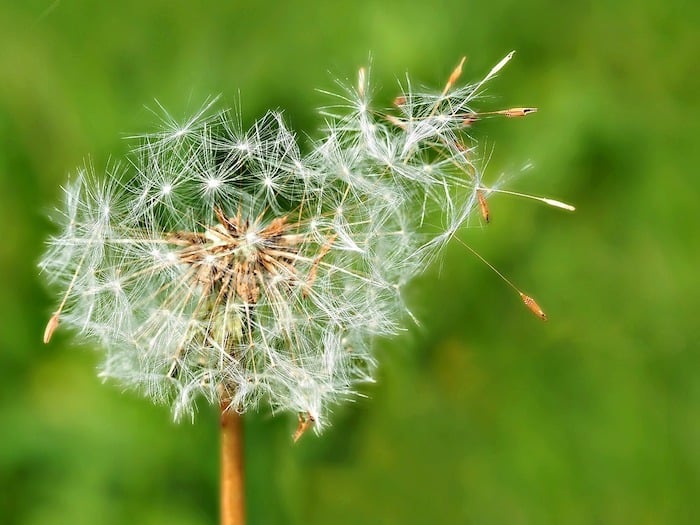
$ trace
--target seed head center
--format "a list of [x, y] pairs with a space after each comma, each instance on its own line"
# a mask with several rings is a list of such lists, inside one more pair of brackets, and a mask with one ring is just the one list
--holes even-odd
[[234, 217], [228, 217], [217, 207], [215, 213], [218, 223], [200, 232], [179, 232], [169, 237], [172, 242], [180, 247], [179, 260], [189, 266], [188, 276], [195, 286], [202, 287], [205, 294], [215, 295], [217, 301], [241, 301], [252, 306], [258, 302], [262, 290], [269, 291], [280, 287], [282, 283], [292, 284], [297, 279], [295, 266], [300, 236], [289, 231], [296, 225], [288, 223], [285, 216], [275, 218], [264, 225], [261, 215], [253, 220], [243, 218], [240, 211]]

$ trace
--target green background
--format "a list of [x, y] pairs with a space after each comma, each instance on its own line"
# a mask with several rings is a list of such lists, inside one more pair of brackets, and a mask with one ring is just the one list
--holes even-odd
[[153, 129], [156, 99], [176, 116], [187, 116], [209, 95], [222, 93], [222, 106], [241, 103], [248, 124], [270, 107], [284, 108], [293, 128], [311, 133], [321, 125], [314, 108], [327, 102], [314, 88], [332, 89], [334, 78], [352, 78], [371, 54], [379, 103], [389, 103], [405, 73], [439, 89], [461, 56], [468, 55], [463, 79], [476, 80], [512, 48], [517, 56], [490, 86], [485, 108], [537, 105], [541, 112], [522, 120], [493, 120], [477, 129], [493, 153], [485, 178], [517, 174], [528, 161], [535, 167], [510, 182], [511, 188], [573, 201], [579, 211], [570, 214], [506, 196], [491, 198], [492, 225], [467, 228], [459, 236], [539, 301], [551, 317], [546, 324], [533, 317], [504, 283], [457, 242], [408, 290], [409, 303], [423, 325], [380, 345], [379, 381], [356, 403], [337, 408], [331, 428], [319, 438], [309, 435], [292, 445], [293, 417], [246, 416], [247, 501], [250, 524], [403, 524], [444, 523], [497, 524], [692, 524], [700, 513], [700, 332], [696, 315], [700, 308], [698, 182], [700, 12], [696, 2], [671, 1], [606, 3], [505, 0], [474, 1], [230, 2], [5, 0], [0, 6], [0, 524], [209, 524], [218, 522], [217, 414], [203, 405], [195, 425], [171, 423], [169, 410], [99, 382], [94, 372], [100, 356], [60, 330], [48, 347], [41, 344], [42, 331], [55, 303], [35, 267], [52, 227], [46, 218], [68, 173], [89, 157], [98, 168], [125, 154], [130, 133]]

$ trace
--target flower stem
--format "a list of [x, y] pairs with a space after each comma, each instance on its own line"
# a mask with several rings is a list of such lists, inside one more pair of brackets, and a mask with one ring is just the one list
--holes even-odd
[[228, 403], [222, 401], [221, 409], [221, 525], [244, 525], [245, 521], [244, 496], [244, 481], [242, 427], [241, 416], [234, 410], [230, 408]]

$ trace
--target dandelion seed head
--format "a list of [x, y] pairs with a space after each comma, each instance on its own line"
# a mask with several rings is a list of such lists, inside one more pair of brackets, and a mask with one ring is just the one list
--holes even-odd
[[[44, 336], [47, 341], [58, 325], [71, 326], [105, 351], [100, 376], [138, 389], [157, 402], [169, 403], [176, 419], [193, 417], [198, 396], [214, 403], [224, 400], [241, 413], [264, 405], [276, 412], [298, 412], [320, 432], [334, 403], [357, 396], [360, 384], [373, 382], [375, 339], [397, 334], [411, 316], [401, 296], [401, 288], [429, 264], [479, 206], [478, 191], [484, 191], [475, 142], [465, 131], [465, 121], [476, 122], [480, 115], [471, 108], [484, 83], [504, 66], [510, 54], [475, 85], [455, 86], [461, 63], [443, 92], [415, 90], [408, 80], [392, 114], [371, 109], [369, 73], [361, 69], [356, 87], [343, 88], [336, 107], [324, 108], [325, 134], [302, 149], [280, 112], [269, 112], [246, 129], [231, 111], [213, 111], [213, 99], [182, 123], [163, 110], [161, 131], [141, 136], [125, 165], [109, 167], [99, 178], [88, 165], [64, 187], [64, 204], [57, 214], [60, 231], [51, 239], [39, 267], [64, 294]], [[569, 205], [549, 199], [542, 201], [569, 210]]]

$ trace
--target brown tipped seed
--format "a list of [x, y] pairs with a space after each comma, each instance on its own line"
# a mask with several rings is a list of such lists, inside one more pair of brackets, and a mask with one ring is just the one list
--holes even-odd
[[536, 112], [539, 110], [536, 108], [532, 108], [524, 107], [522, 108], [512, 108], [504, 110], [498, 111], [495, 113], [505, 116], [509, 118], [523, 117]]
[[294, 433], [292, 437], [294, 443], [298, 442], [302, 435], [312, 426], [315, 421], [313, 417], [309, 414], [302, 414], [300, 413], [298, 418], [299, 420], [297, 428]]
[[487, 202], [483, 190], [478, 189], [476, 193], [479, 204], [482, 217], [487, 224], [490, 222], [490, 214]]
[[405, 130], [407, 127], [405, 122], [398, 118], [393, 115], [388, 114], [384, 116], [386, 120], [393, 125], [396, 126], [401, 129]]
[[55, 313], [51, 317], [46, 326], [43, 337], [43, 343], [47, 345], [50, 341], [54, 332], [57, 328], [59, 324], [59, 313]]
[[337, 237], [337, 234], [331, 235], [320, 249], [316, 257], [315, 257], [302, 293], [303, 298], [308, 297], [311, 287], [316, 279], [318, 266], [321, 261], [330, 250], [334, 241]]
[[521, 292], [519, 292], [521, 299], [528, 309], [536, 315], [541, 319], [545, 321], [548, 319], [546, 314], [532, 297], [526, 295]]
[[453, 70], [443, 91], [443, 96], [449, 91], [459, 78], [462, 72], [462, 67], [466, 60], [466, 56], [461, 58], [461, 60], [457, 67]]
[[477, 113], [469, 113], [464, 116], [464, 117], [462, 121], [462, 125], [465, 127], [469, 126], [478, 120], [479, 116]]
[[406, 97], [402, 95], [400, 95], [395, 98], [393, 102], [393, 105], [399, 107], [404, 105], [407, 101]]

